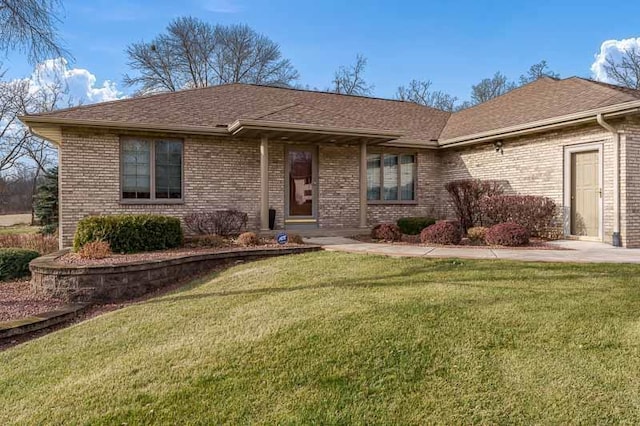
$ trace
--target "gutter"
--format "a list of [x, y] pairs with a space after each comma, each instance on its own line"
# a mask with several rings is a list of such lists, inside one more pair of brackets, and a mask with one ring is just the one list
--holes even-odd
[[616, 129], [605, 121], [602, 113], [598, 113], [596, 116], [596, 120], [598, 124], [608, 131], [612, 133], [613, 143], [614, 168], [613, 173], [613, 228], [612, 245], [615, 247], [621, 247], [622, 245], [620, 233], [620, 136], [622, 132]]

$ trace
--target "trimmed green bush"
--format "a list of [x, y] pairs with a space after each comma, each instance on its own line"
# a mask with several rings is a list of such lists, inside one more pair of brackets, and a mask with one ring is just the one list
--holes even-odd
[[397, 224], [403, 234], [412, 235], [416, 235], [420, 234], [422, 230], [436, 223], [435, 219], [427, 217], [405, 217], [397, 220]]
[[37, 251], [15, 248], [2, 248], [0, 251], [0, 281], [6, 281], [11, 279], [20, 278], [29, 275], [29, 262], [41, 255]]
[[179, 219], [173, 217], [147, 214], [130, 215], [90, 216], [79, 221], [74, 238], [73, 250], [78, 251], [88, 242], [103, 241], [108, 243], [114, 253], [131, 253], [166, 249], [178, 247], [183, 243], [183, 233]]

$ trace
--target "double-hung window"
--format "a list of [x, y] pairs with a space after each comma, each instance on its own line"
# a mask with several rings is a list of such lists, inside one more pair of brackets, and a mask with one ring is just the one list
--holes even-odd
[[411, 202], [416, 200], [416, 157], [412, 154], [396, 154], [382, 153], [380, 154], [371, 154], [367, 156], [367, 199], [371, 201], [390, 202]]
[[138, 138], [122, 138], [121, 143], [121, 198], [123, 202], [156, 202], [161, 203], [182, 201], [183, 195], [182, 182], [183, 142], [179, 140]]

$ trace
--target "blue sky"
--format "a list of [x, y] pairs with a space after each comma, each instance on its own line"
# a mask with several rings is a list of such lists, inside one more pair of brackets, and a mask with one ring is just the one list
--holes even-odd
[[[162, 31], [170, 20], [179, 16], [192, 15], [214, 23], [245, 23], [279, 43], [283, 54], [290, 59], [301, 74], [300, 84], [321, 88], [328, 87], [334, 70], [341, 65], [352, 63], [358, 52], [369, 59], [366, 79], [375, 85], [375, 96], [392, 97], [397, 87], [413, 79], [432, 80], [434, 88], [445, 91], [463, 100], [468, 98], [471, 85], [499, 70], [514, 80], [533, 63], [546, 59], [553, 70], [564, 76], [591, 76], [590, 68], [603, 42], [640, 36], [640, 2], [629, 2], [613, 7], [601, 2], [579, 1], [404, 1], [326, 1], [174, 0], [170, 1], [116, 0], [65, 0], [60, 29], [64, 42], [76, 59], [69, 67], [87, 70], [97, 78], [97, 86], [110, 79], [124, 93], [130, 91], [121, 84], [122, 76], [128, 69], [124, 49], [130, 42], [150, 39]], [[3, 62], [12, 77], [28, 76], [33, 68], [17, 55], [12, 55]]]

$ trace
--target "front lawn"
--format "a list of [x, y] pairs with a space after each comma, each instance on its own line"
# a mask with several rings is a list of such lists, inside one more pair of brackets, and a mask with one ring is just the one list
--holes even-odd
[[0, 424], [85, 423], [133, 424], [306, 423], [636, 423], [640, 421], [640, 266], [626, 265], [544, 264], [489, 261], [406, 259], [322, 252], [267, 260], [240, 265], [193, 284], [190, 288], [104, 315], [0, 353]]

